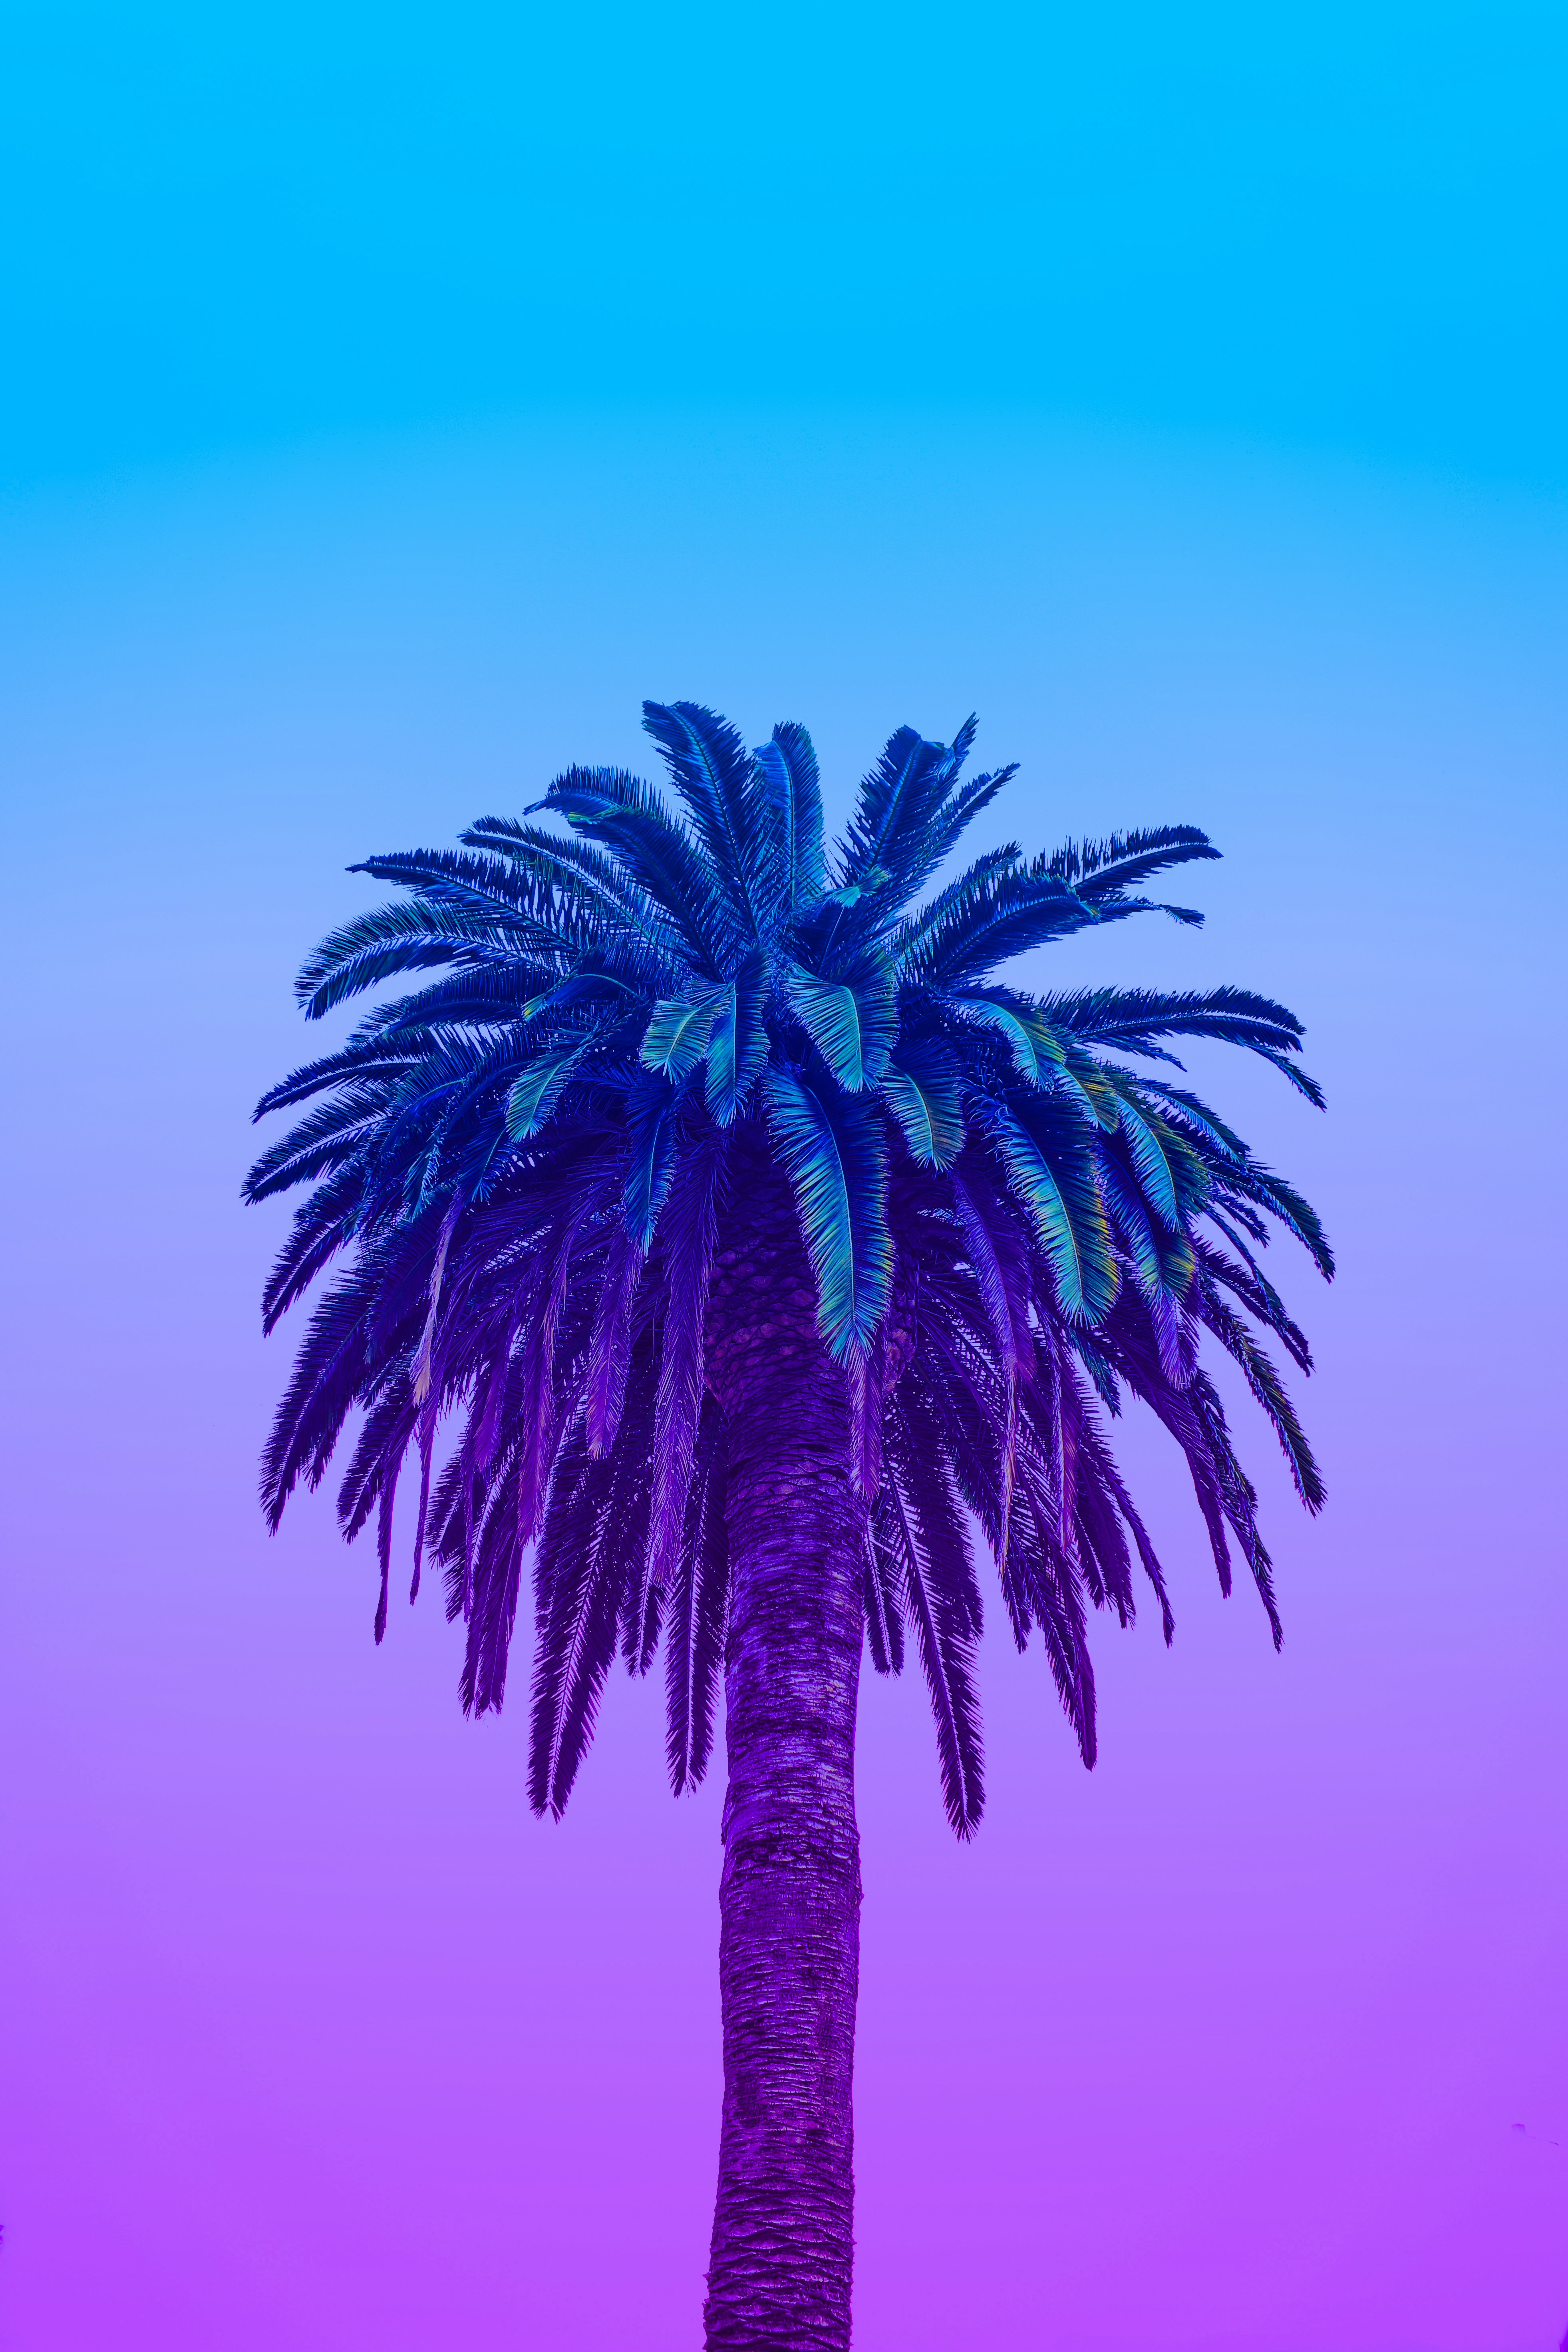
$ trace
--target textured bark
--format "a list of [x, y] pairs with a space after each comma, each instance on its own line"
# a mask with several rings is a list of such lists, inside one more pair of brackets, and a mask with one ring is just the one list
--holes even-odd
[[816, 1335], [814, 1290], [784, 1184], [758, 1155], [737, 1170], [735, 1218], [721, 1246], [711, 1297], [710, 1375], [726, 1416], [731, 1595], [725, 1681], [729, 1782], [723, 1816], [720, 1961], [725, 2086], [706, 2324], [709, 2352], [843, 2352], [849, 2342], [853, 2233], [852, 2088], [860, 1889], [852, 1767], [863, 1612], [859, 1587], [859, 1507], [850, 1492], [846, 1384]]

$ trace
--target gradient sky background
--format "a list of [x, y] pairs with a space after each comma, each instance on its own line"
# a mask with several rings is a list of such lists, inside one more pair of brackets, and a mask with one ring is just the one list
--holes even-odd
[[717, 2130], [717, 1786], [678, 1806], [663, 1787], [658, 1690], [617, 1682], [565, 1825], [526, 1814], [522, 1713], [463, 1724], [455, 1637], [428, 1601], [373, 1649], [374, 1560], [339, 1547], [324, 1496], [267, 1540], [254, 1503], [254, 1456], [293, 1340], [259, 1340], [256, 1296], [284, 1218], [238, 1209], [253, 1098], [307, 1050], [288, 987], [301, 952], [365, 896], [346, 863], [522, 805], [569, 757], [639, 761], [642, 695], [709, 699], [758, 738], [785, 714], [813, 727], [838, 806], [892, 724], [945, 734], [977, 707], [986, 752], [1026, 763], [998, 825], [1033, 841], [1169, 818], [1205, 824], [1227, 853], [1196, 885], [1208, 929], [1128, 928], [1055, 951], [1050, 973], [1260, 985], [1302, 1013], [1327, 1118], [1249, 1067], [1200, 1071], [1324, 1211], [1344, 1272], [1324, 1294], [1301, 1259], [1280, 1275], [1321, 1344], [1306, 1402], [1331, 1492], [1309, 1525], [1255, 1428], [1288, 1628], [1279, 1659], [1246, 1593], [1222, 1604], [1168, 1458], [1135, 1423], [1124, 1438], [1175, 1574], [1178, 1640], [1101, 1632], [1102, 1763], [1083, 1774], [1038, 1658], [987, 1640], [990, 1813], [969, 1850], [945, 1831], [921, 1691], [867, 1679], [857, 2352], [1553, 2352], [1568, 2321], [1564, 1646], [1562, 931], [1568, 591], [1563, 15], [1545, 6], [583, 11], [32, 5], [4, 29], [0, 625], [10, 884], [4, 1358], [0, 2345], [8, 2352], [436, 2352], [448, 2346], [675, 2352], [696, 2342]]

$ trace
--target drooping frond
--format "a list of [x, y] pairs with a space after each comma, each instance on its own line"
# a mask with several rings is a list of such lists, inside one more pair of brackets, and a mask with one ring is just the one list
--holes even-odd
[[765, 1018], [768, 976], [765, 957], [758, 950], [742, 960], [731, 981], [716, 996], [706, 1036], [706, 1097], [710, 1115], [721, 1127], [730, 1126], [745, 1108], [767, 1062], [769, 1039]]
[[886, 1130], [868, 1104], [857, 1097], [840, 1096], [829, 1082], [785, 1067], [770, 1073], [767, 1097], [770, 1129], [776, 1152], [792, 1182], [804, 1242], [819, 1290], [819, 1328], [835, 1360], [864, 1355], [887, 1307], [891, 1275], [891, 1251], [885, 1221], [888, 1157]]
[[1047, 1097], [1015, 1097], [985, 1107], [985, 1132], [1007, 1183], [1022, 1202], [1033, 1224], [1051, 1276], [1055, 1303], [1069, 1321], [1094, 1324], [1102, 1319], [1116, 1297], [1120, 1279], [1088, 1131], [1075, 1127], [1070, 1116]]
[[789, 972], [785, 983], [789, 1003], [839, 1088], [855, 1095], [877, 1086], [884, 1076], [898, 1034], [897, 972], [890, 960], [873, 951], [862, 954], [844, 974], [832, 979], [801, 969]]
[[673, 1190], [662, 1240], [665, 1303], [660, 1344], [660, 1366], [654, 1436], [653, 1485], [647, 1565], [648, 1581], [660, 1587], [672, 1580], [685, 1528], [698, 1429], [705, 1386], [704, 1331], [726, 1160], [726, 1136], [721, 1129], [698, 1134], [683, 1159]]
[[936, 1040], [918, 1040], [892, 1054], [880, 1079], [880, 1089], [912, 1157], [922, 1165], [940, 1169], [951, 1166], [963, 1146], [964, 1132], [960, 1063], [951, 1050]]
[[627, 1564], [624, 1545], [625, 1521], [645, 1502], [646, 1467], [615, 1461], [595, 1462], [574, 1438], [563, 1457], [539, 1553], [539, 1636], [535, 1660], [530, 1769], [530, 1800], [536, 1813], [562, 1814], [593, 1731], [603, 1684], [616, 1655]]
[[912, 1622], [935, 1720], [943, 1798], [950, 1822], [957, 1834], [967, 1839], [977, 1827], [984, 1804], [984, 1764], [979, 1707], [973, 1675], [974, 1654], [981, 1629], [979, 1599], [963, 1528], [940, 1462], [922, 1450], [904, 1426], [903, 1415], [896, 1409], [889, 1414], [886, 1447], [889, 1506], [883, 1522], [900, 1578], [903, 1610]]
[[547, 941], [521, 917], [442, 905], [419, 898], [378, 908], [341, 927], [302, 967], [296, 991], [307, 1016], [317, 1020], [342, 1002], [394, 975], [436, 966], [503, 964], [519, 956], [531, 960]]
[[681, 1549], [666, 1622], [668, 1724], [667, 1753], [672, 1787], [678, 1794], [701, 1783], [711, 1751], [716, 1695], [724, 1650], [729, 1595], [729, 1548], [725, 1512], [725, 1472], [722, 1415], [710, 1399], [706, 1402], [697, 1442]]
[[1224, 987], [1205, 992], [1163, 992], [1104, 989], [1041, 999], [1041, 1011], [1051, 1024], [1087, 1041], [1141, 1052], [1146, 1042], [1167, 1036], [1205, 1037], [1266, 1052], [1288, 1054], [1300, 1050], [1300, 1024], [1282, 1006], [1247, 992]]

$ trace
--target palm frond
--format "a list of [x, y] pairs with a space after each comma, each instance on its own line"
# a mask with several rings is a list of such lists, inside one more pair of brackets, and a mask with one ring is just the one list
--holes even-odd
[[1307, 1508], [1314, 1513], [1322, 1508], [1326, 1496], [1321, 1474], [1297, 1415], [1274, 1364], [1240, 1319], [1218, 1296], [1212, 1281], [1199, 1286], [1195, 1314], [1241, 1368], [1252, 1392], [1274, 1427], [1298, 1493]]
[[645, 895], [620, 871], [612, 858], [592, 844], [548, 833], [545, 828], [487, 815], [459, 836], [465, 845], [510, 860], [538, 882], [557, 888], [591, 895], [620, 917], [641, 927], [652, 914]]
[[1119, 1129], [1144, 1202], [1168, 1232], [1183, 1231], [1185, 1222], [1178, 1192], [1178, 1172], [1155, 1121], [1143, 1116], [1124, 1094], [1117, 1102], [1116, 1112]]
[[828, 1078], [818, 1082], [791, 1068], [770, 1070], [767, 1082], [768, 1119], [774, 1148], [790, 1179], [802, 1235], [817, 1287], [819, 1329], [835, 1360], [864, 1355], [885, 1313], [890, 1290], [892, 1248], [887, 1223], [888, 1142], [880, 1114], [863, 1098], [842, 1096]]
[[474, 965], [503, 963], [519, 955], [531, 960], [547, 942], [536, 928], [518, 919], [443, 906], [420, 898], [387, 904], [355, 919], [331, 934], [304, 964], [296, 983], [296, 993], [308, 1018], [319, 1019], [335, 1005], [395, 974], [446, 963]]
[[768, 980], [767, 961], [755, 950], [740, 963], [731, 982], [718, 994], [707, 1040], [706, 1098], [710, 1115], [721, 1127], [730, 1126], [742, 1111], [766, 1064], [769, 1041], [763, 1016]]
[[953, 1832], [963, 1839], [973, 1836], [984, 1809], [984, 1756], [973, 1661], [979, 1633], [979, 1601], [963, 1527], [940, 1458], [933, 1459], [906, 1438], [900, 1413], [889, 1415], [887, 1490], [891, 1507], [885, 1521], [900, 1570], [903, 1604], [912, 1622], [936, 1726], [944, 1807]]
[[1043, 861], [1044, 870], [1068, 884], [1088, 903], [1093, 904], [1113, 893], [1119, 893], [1173, 866], [1196, 860], [1217, 860], [1221, 854], [1199, 828], [1180, 825], [1147, 829], [1095, 842], [1068, 843]]
[[918, 830], [939, 804], [945, 787], [943, 746], [924, 740], [914, 729], [905, 726], [895, 731], [863, 782], [846, 839], [839, 869], [841, 886], [864, 887], [871, 875], [889, 866], [900, 834]]
[[645, 1252], [626, 1229], [624, 1220], [617, 1219], [611, 1228], [606, 1251], [606, 1261], [593, 1326], [585, 1382], [584, 1427], [590, 1454], [602, 1459], [613, 1449], [621, 1422], [632, 1340], [632, 1315], [637, 1288], [645, 1265]]
[[1069, 1321], [1095, 1325], [1102, 1319], [1115, 1298], [1119, 1279], [1092, 1156], [1078, 1123], [1058, 1114], [1047, 1097], [1016, 1097], [1010, 1104], [996, 1099], [983, 1106], [984, 1129], [1008, 1183], [1026, 1209], [1049, 1269], [1056, 1303]]
[[875, 1671], [885, 1675], [901, 1674], [904, 1659], [903, 1584], [899, 1534], [892, 1517], [897, 1507], [884, 1482], [867, 1521], [867, 1542], [862, 1583], [868, 1643]]
[[915, 1040], [896, 1049], [881, 1076], [879, 1091], [899, 1125], [912, 1158], [922, 1166], [936, 1169], [950, 1167], [963, 1144], [964, 1128], [959, 1065], [950, 1049], [937, 1040]]
[[697, 1444], [680, 1558], [667, 1615], [667, 1755], [672, 1788], [678, 1794], [700, 1785], [710, 1756], [717, 1688], [723, 1658], [728, 1607], [729, 1569], [722, 1417], [710, 1399], [704, 1406]]
[[663, 1586], [673, 1577], [686, 1517], [705, 1374], [704, 1328], [726, 1161], [725, 1131], [710, 1128], [697, 1138], [684, 1156], [671, 1192], [663, 1237], [664, 1310], [654, 1442], [653, 1479], [647, 1573], [650, 1584]]
[[661, 748], [677, 791], [690, 814], [710, 870], [720, 879], [732, 908], [749, 934], [755, 934], [761, 845], [752, 803], [752, 761], [735, 727], [702, 706], [684, 700], [669, 706], [644, 701], [643, 728]]
[[676, 1149], [677, 1093], [663, 1076], [642, 1076], [626, 1095], [626, 1118], [630, 1156], [623, 1190], [623, 1212], [628, 1234], [642, 1252], [648, 1250], [674, 1175]]
[[562, 1815], [595, 1726], [600, 1693], [616, 1653], [626, 1570], [625, 1554], [606, 1531], [617, 1497], [627, 1509], [627, 1470], [616, 1461], [594, 1462], [575, 1437], [568, 1446], [539, 1549], [539, 1614], [530, 1735], [529, 1798], [534, 1813]]
[[1006, 865], [983, 866], [953, 890], [950, 905], [901, 951], [905, 971], [932, 988], [955, 989], [984, 980], [1004, 961], [1081, 929], [1100, 918], [1064, 881]]
[[577, 835], [605, 845], [627, 877], [655, 903], [679, 938], [695, 971], [710, 979], [719, 979], [735, 938], [734, 917], [689, 834], [671, 817], [659, 793], [633, 775], [619, 770], [571, 768], [552, 782], [540, 805], [564, 818]]
[[1042, 998], [1040, 1010], [1052, 1025], [1090, 1042], [1118, 1045], [1126, 1050], [1146, 1051], [1147, 1043], [1163, 1036], [1207, 1037], [1268, 1054], [1299, 1051], [1301, 1026], [1284, 1007], [1249, 992], [1224, 987], [1203, 992], [1172, 992], [1102, 989]]
[[828, 979], [796, 967], [786, 976], [788, 1002], [838, 1086], [852, 1094], [877, 1087], [886, 1071], [898, 1032], [894, 967], [889, 959], [867, 951], [839, 978]]
[[820, 899], [826, 887], [820, 786], [815, 749], [805, 728], [785, 721], [774, 727], [771, 740], [753, 753], [757, 781], [756, 802], [778, 916], [784, 919]]
[[714, 1022], [723, 997], [732, 995], [732, 988], [705, 990], [693, 996], [675, 998], [657, 1003], [647, 1024], [639, 1050], [644, 1067], [661, 1074], [677, 1085], [705, 1059]]

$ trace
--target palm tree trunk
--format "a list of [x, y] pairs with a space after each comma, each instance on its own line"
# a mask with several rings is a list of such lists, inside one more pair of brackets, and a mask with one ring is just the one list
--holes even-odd
[[816, 1335], [814, 1294], [787, 1194], [765, 1163], [740, 1173], [738, 1221], [715, 1265], [710, 1373], [726, 1416], [731, 1594], [726, 1677], [727, 1793], [723, 1817], [720, 1960], [725, 2087], [706, 2319], [708, 2352], [844, 2352], [849, 2342], [853, 2234], [852, 2091], [860, 1892], [853, 1770], [861, 1623], [859, 1506], [849, 1487], [846, 1387]]

